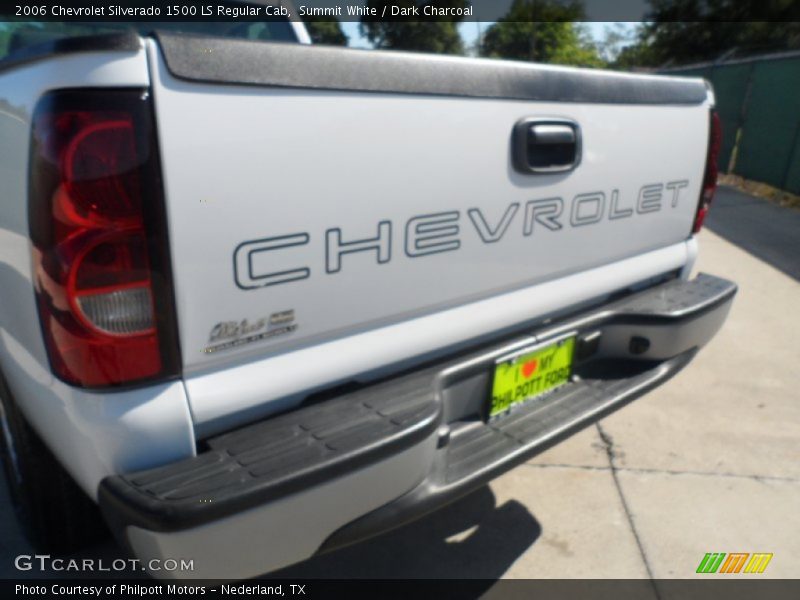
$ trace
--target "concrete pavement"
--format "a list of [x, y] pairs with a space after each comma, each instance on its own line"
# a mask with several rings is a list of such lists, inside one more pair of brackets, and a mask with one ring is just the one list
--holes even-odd
[[[800, 214], [777, 206], [721, 188], [708, 225], [744, 243], [745, 250], [708, 229], [700, 235], [701, 252], [696, 269], [735, 280], [741, 287], [726, 325], [693, 362], [671, 381], [608, 418], [493, 482], [489, 488], [447, 510], [366, 544], [312, 560], [284, 571], [288, 577], [495, 577], [500, 570], [503, 578], [691, 578], [706, 552], [772, 552], [774, 557], [762, 577], [800, 578], [800, 376], [800, 280], [789, 275], [800, 262], [800, 248], [793, 247], [791, 238], [800, 239]], [[744, 217], [753, 230], [746, 237], [736, 222]], [[464, 530], [456, 536], [449, 533], [463, 519]]]
[[709, 213], [706, 224], [709, 229], [800, 282], [800, 210], [791, 210], [750, 195], [731, 187], [718, 188], [712, 209]]
[[[701, 253], [697, 269], [736, 280], [741, 287], [726, 326], [687, 369], [659, 389], [443, 511], [374, 540], [302, 563], [279, 573], [290, 578], [332, 577], [633, 578], [692, 578], [705, 552], [771, 552], [775, 555], [762, 577], [800, 578], [800, 334], [800, 281], [792, 276], [790, 246], [768, 255], [738, 247], [710, 230], [700, 235]], [[0, 577], [17, 576], [12, 563], [15, 555], [29, 551], [7, 509], [0, 514]], [[735, 198], [728, 207], [729, 192], [722, 190], [715, 212], [740, 211]], [[90, 550], [92, 556], [121, 556], [111, 543]], [[711, 227], [736, 221], [736, 217], [712, 212]], [[0, 506], [6, 506], [4, 490], [0, 488]], [[762, 244], [776, 237], [762, 235]], [[762, 234], [750, 234], [751, 244]]]

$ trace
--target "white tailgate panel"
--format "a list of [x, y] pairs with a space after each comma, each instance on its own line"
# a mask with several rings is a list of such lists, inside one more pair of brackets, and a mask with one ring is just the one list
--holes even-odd
[[[698, 199], [706, 151], [708, 105], [665, 106], [552, 103], [214, 85], [180, 81], [168, 74], [160, 54], [151, 41], [150, 56], [170, 226], [179, 326], [184, 364], [196, 419], [204, 420], [205, 390], [192, 387], [192, 378], [411, 319], [681, 243], [688, 238]], [[510, 159], [510, 134], [517, 119], [536, 116], [570, 118], [579, 123], [583, 137], [583, 160], [574, 172], [561, 175], [523, 175], [514, 171]], [[250, 325], [275, 313], [293, 310], [297, 326], [292, 332], [212, 353], [204, 352], [215, 324], [246, 319]], [[303, 242], [293, 247], [253, 254], [251, 268], [259, 274], [308, 268], [306, 279], [246, 290], [236, 285], [234, 252], [242, 243], [281, 236]], [[407, 253], [406, 230], [413, 216], [456, 212], [458, 249], [414, 258]], [[390, 222], [389, 254], [379, 263], [377, 249], [343, 254], [339, 272], [326, 273], [326, 232], [338, 230], [343, 242], [377, 237], [380, 222]], [[642, 186], [685, 180], [674, 207], [672, 191], [664, 190], [658, 211], [616, 219], [607, 218], [616, 189], [618, 210], [635, 207]], [[561, 230], [552, 231], [535, 223], [533, 235], [523, 236], [525, 202], [558, 196], [564, 200]], [[575, 195], [595, 192], [605, 194], [604, 218], [587, 226], [570, 226], [570, 209]], [[520, 204], [499, 242], [485, 243], [468, 213], [478, 208], [490, 230], [495, 228], [514, 202]], [[450, 337], [430, 318], [417, 346], [421, 352]], [[519, 322], [534, 316], [522, 306], [509, 306], [501, 320]], [[265, 371], [256, 393], [267, 399], [280, 387]], [[391, 348], [395, 340], [384, 337], [381, 344]], [[562, 308], [556, 299], [549, 310]]]

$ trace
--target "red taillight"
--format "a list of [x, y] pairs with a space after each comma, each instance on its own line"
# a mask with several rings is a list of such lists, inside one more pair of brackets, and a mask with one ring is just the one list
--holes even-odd
[[705, 173], [699, 203], [692, 230], [693, 233], [698, 233], [701, 229], [703, 225], [715, 193], [717, 187], [718, 171], [718, 161], [722, 138], [721, 123], [717, 112], [713, 109], [710, 114], [709, 141], [707, 153]]
[[169, 284], [167, 247], [157, 152], [149, 100], [141, 91], [64, 91], [51, 93], [40, 102], [33, 119], [30, 173], [30, 220], [36, 294], [45, 343], [53, 371], [66, 382], [90, 388], [120, 385], [176, 375], [178, 366], [173, 304]]

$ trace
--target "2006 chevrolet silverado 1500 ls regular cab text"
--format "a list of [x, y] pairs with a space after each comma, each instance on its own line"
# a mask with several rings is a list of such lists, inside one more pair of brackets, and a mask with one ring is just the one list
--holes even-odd
[[98, 506], [113, 533], [137, 558], [191, 558], [193, 572], [160, 572], [161, 576], [247, 578], [368, 537], [440, 508], [656, 387], [684, 367], [723, 324], [737, 287], [710, 274], [689, 278], [697, 252], [696, 236], [714, 192], [719, 134], [711, 92], [704, 80], [615, 73], [509, 62], [310, 46], [300, 24], [273, 22], [270, 41], [239, 39], [229, 23], [203, 33], [131, 31], [40, 41], [6, 57], [0, 72], [0, 349], [3, 449], [10, 487], [29, 533], [42, 547], [63, 548], [80, 540]]

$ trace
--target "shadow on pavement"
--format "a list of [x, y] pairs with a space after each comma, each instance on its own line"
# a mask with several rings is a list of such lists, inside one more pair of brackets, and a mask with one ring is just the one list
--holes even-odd
[[[427, 578], [458, 579], [478, 578], [487, 580], [487, 588], [507, 570], [541, 535], [541, 525], [523, 505], [515, 501], [509, 501], [498, 507], [494, 495], [486, 485], [472, 494], [437, 512], [379, 537], [330, 553], [314, 557], [304, 562], [270, 574], [269, 577], [304, 579], [423, 579]], [[19, 529], [7, 498], [4, 479], [0, 473], [0, 556], [0, 579], [95, 578], [147, 578], [146, 574], [132, 571], [95, 573], [45, 570], [17, 571], [14, 566], [15, 556], [34, 553]], [[128, 556], [110, 539], [102, 543], [65, 558], [102, 560], [105, 565]], [[458, 539], [450, 539], [459, 534]]]
[[800, 211], [775, 205], [765, 200], [757, 198], [733, 188], [721, 186], [718, 190], [706, 221], [706, 226], [712, 231], [796, 280], [800, 281]]
[[477, 578], [495, 580], [501, 577], [508, 569], [540, 536], [542, 529], [535, 517], [519, 502], [510, 501], [496, 507], [496, 498], [487, 485], [470, 495], [443, 509], [398, 529], [370, 540], [320, 556], [271, 574], [271, 577], [303, 580], [311, 578], [374, 579], [430, 579], [434, 578], [457, 579]]
[[[77, 570], [63, 570], [57, 571], [50, 568], [40, 570], [38, 561], [33, 558], [37, 553], [26, 539], [18, 522], [8, 494], [7, 484], [2, 472], [0, 472], [0, 579], [40, 580], [45, 579], [102, 579], [123, 578], [127, 579], [146, 578], [146, 573], [127, 570], [123, 571], [84, 572]], [[77, 560], [80, 564], [87, 559], [93, 560], [95, 564], [103, 563], [109, 565], [116, 559], [128, 559], [125, 553], [110, 537], [106, 540], [74, 554], [63, 556], [65, 563], [71, 559]], [[20, 555], [26, 558], [21, 562], [22, 570], [15, 568], [16, 560]], [[32, 565], [28, 570], [24, 567], [28, 565]]]

